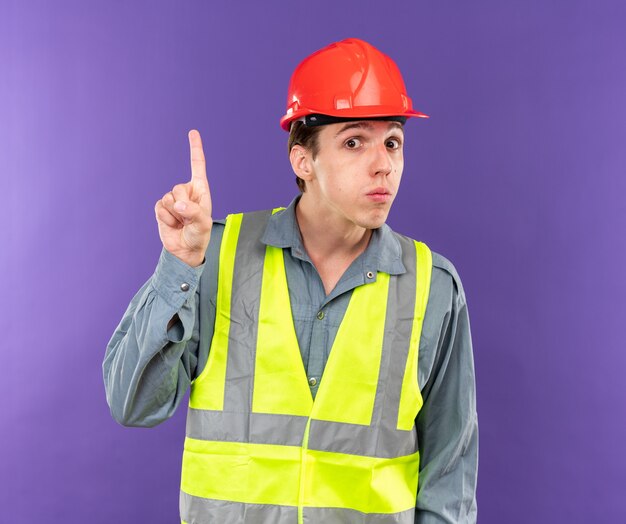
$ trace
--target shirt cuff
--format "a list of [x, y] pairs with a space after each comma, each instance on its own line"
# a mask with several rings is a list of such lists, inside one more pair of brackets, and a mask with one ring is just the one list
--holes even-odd
[[152, 280], [152, 284], [158, 294], [171, 306], [176, 310], [180, 309], [186, 301], [193, 298], [206, 263], [205, 259], [200, 266], [194, 267], [190, 266], [169, 252], [163, 247]]

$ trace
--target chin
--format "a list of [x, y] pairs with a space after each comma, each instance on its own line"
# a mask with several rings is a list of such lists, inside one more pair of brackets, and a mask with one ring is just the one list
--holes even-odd
[[367, 229], [376, 229], [382, 226], [386, 221], [388, 214], [389, 213], [385, 213], [384, 216], [369, 217], [364, 220], [360, 223], [358, 225]]

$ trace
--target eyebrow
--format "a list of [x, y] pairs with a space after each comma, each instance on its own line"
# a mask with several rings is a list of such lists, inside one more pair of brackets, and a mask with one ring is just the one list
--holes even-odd
[[[375, 126], [369, 121], [357, 121], [349, 123], [344, 126], [335, 134], [335, 138], [344, 132], [350, 129], [356, 128], [363, 129], [371, 129]], [[399, 122], [391, 121], [389, 123], [389, 128], [395, 127], [403, 131], [403, 126]]]

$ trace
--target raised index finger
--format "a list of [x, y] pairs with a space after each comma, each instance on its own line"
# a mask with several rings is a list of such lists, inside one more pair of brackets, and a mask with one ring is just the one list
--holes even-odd
[[208, 187], [208, 180], [206, 174], [206, 167], [204, 154], [200, 134], [197, 130], [193, 129], [188, 134], [190, 146], [191, 162], [191, 168], [192, 174], [191, 181], [194, 186]]

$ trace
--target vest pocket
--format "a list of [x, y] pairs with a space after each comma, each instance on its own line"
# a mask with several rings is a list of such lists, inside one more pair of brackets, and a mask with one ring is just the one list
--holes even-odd
[[293, 446], [198, 440], [187, 437], [185, 441], [181, 485], [182, 491], [194, 496], [212, 499], [261, 504], [297, 505], [301, 448]]

